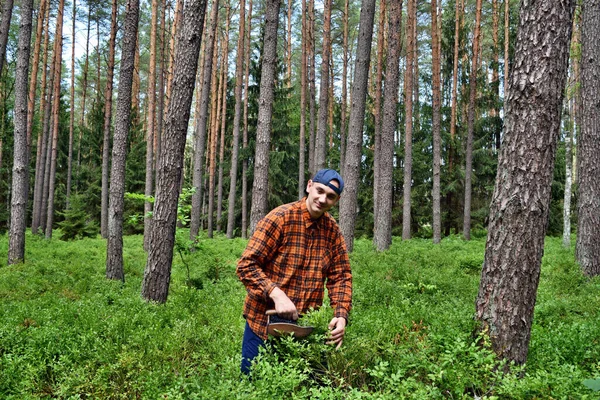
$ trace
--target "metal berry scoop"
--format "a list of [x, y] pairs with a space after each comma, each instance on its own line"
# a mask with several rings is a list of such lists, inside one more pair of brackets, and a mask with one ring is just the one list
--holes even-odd
[[303, 338], [309, 335], [313, 331], [314, 327], [312, 326], [302, 326], [298, 325], [297, 321], [285, 319], [278, 316], [276, 310], [267, 310], [266, 315], [268, 316], [267, 329], [269, 335], [277, 337], [288, 335], [292, 335], [298, 338]]

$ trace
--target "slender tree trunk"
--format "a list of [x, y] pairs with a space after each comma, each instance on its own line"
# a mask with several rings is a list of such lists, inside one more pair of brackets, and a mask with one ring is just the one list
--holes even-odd
[[[243, 142], [243, 148], [247, 150], [248, 142], [248, 100], [249, 96], [248, 92], [249, 82], [250, 47], [252, 11], [252, 0], [249, 0], [248, 27], [246, 32], [245, 47], [246, 52], [245, 57], [245, 76], [246, 88], [244, 100], [244, 119]], [[242, 238], [247, 239], [248, 223], [247, 199], [248, 185], [247, 178], [248, 162], [248, 158], [247, 156], [243, 158], [242, 169]]]
[[80, 122], [80, 133], [79, 142], [81, 142], [81, 131], [84, 126], [86, 111], [87, 89], [88, 84], [89, 62], [89, 48], [91, 25], [91, 7], [88, 5], [87, 29], [86, 42], [85, 59], [82, 74], [83, 74], [82, 85], [82, 110]]
[[582, 3], [581, 22], [581, 126], [579, 138], [579, 151], [577, 155], [579, 160], [578, 226], [577, 232], [576, 255], [578, 261], [584, 274], [591, 277], [600, 275], [600, 176], [598, 168], [598, 160], [600, 156], [600, 61], [600, 0], [588, 0]]
[[256, 143], [254, 173], [250, 222], [250, 230], [253, 232], [259, 220], [267, 214], [268, 194], [268, 173], [269, 163], [270, 137], [275, 78], [277, 59], [277, 34], [279, 19], [280, 0], [266, 0], [265, 19], [263, 42], [263, 57], [260, 86], [259, 103], [256, 133]]
[[343, 61], [342, 84], [342, 97], [340, 129], [340, 163], [339, 167], [340, 173], [343, 177], [344, 172], [346, 153], [347, 122], [347, 85], [348, 65], [349, 53], [348, 55], [349, 17], [349, 0], [345, 0], [344, 3], [343, 32]]
[[149, 301], [166, 302], [169, 289], [177, 216], [177, 205], [179, 197], [179, 185], [183, 166], [185, 145], [200, 49], [206, 4], [206, 0], [192, 0], [186, 3], [177, 40], [177, 57], [174, 67], [174, 76], [172, 84], [172, 95], [168, 107], [162, 154], [159, 163], [153, 222], [151, 227], [149, 251], [142, 286], [142, 297]]
[[526, 362], [548, 218], [556, 146], [559, 135], [562, 103], [567, 74], [570, 42], [575, 0], [544, 0], [537, 2], [522, 2], [518, 33], [516, 42], [514, 67], [511, 72], [506, 113], [506, 128], [500, 153], [496, 183], [490, 209], [490, 220], [483, 268], [476, 304], [476, 315], [481, 331], [489, 335], [492, 347], [499, 357], [520, 364]]
[[236, 211], [235, 211], [237, 180], [237, 176], [239, 152], [240, 125], [241, 121], [242, 108], [243, 72], [243, 57], [245, 53], [244, 43], [245, 39], [245, 0], [240, 0], [240, 11], [239, 18], [240, 22], [237, 48], [235, 77], [236, 81], [235, 92], [235, 105], [233, 127], [233, 137], [230, 176], [230, 182], [228, 206], [227, 238], [233, 238]]
[[[382, 90], [383, 74], [384, 44], [384, 40], [386, 5], [386, 0], [379, 0], [380, 4], [377, 43], [377, 58], [375, 82], [375, 93], [373, 114], [374, 120], [374, 138], [373, 187], [374, 221], [378, 220], [377, 216], [381, 197], [379, 194], [380, 184], [381, 165], [380, 161], [381, 157], [381, 134]], [[382, 196], [387, 197], [387, 194]], [[379, 229], [376, 226], [375, 230]]]
[[[510, 7], [509, 0], [504, 0], [505, 9], [504, 10], [504, 94], [504, 110], [506, 110], [506, 102], [508, 98], [509, 69], [509, 56], [510, 34]], [[506, 126], [506, 124], [503, 125]]]
[[145, 192], [146, 199], [144, 203], [144, 247], [147, 252], [148, 248], [149, 234], [152, 220], [150, 216], [152, 209], [152, 203], [148, 198], [153, 195], [154, 172], [154, 142], [156, 115], [156, 46], [158, 15], [159, 10], [158, 0], [152, 0], [150, 44], [150, 53], [148, 79], [147, 97], [148, 107], [146, 117], [146, 162], [145, 185]]
[[475, 103], [477, 95], [477, 76], [479, 68], [478, 63], [479, 55], [480, 35], [482, 0], [477, 0], [476, 4], [475, 27], [473, 41], [473, 49], [471, 67], [471, 71], [469, 81], [469, 99], [467, 137], [465, 160], [465, 192], [464, 203], [463, 226], [463, 235], [466, 240], [470, 240], [471, 220], [472, 185], [473, 163], [473, 140], [475, 124]]
[[208, 115], [209, 107], [210, 91], [212, 83], [213, 57], [216, 35], [218, 12], [218, 0], [213, 0], [213, 3], [210, 18], [210, 25], [206, 42], [207, 43], [204, 55], [204, 65], [202, 81], [202, 88], [200, 96], [200, 105], [198, 125], [195, 134], [194, 164], [193, 177], [193, 186], [196, 190], [192, 196], [192, 207], [190, 227], [190, 240], [195, 240], [199, 232], [201, 216], [201, 202], [203, 190], [203, 178], [204, 156], [206, 144]]
[[[31, 75], [29, 83], [28, 103], [27, 114], [27, 142], [30, 149], [32, 142], [33, 120], [35, 109], [35, 103], [37, 88], [39, 62], [44, 24], [47, 5], [47, 0], [41, 0], [37, 18], [36, 32], [33, 56]], [[37, 136], [41, 138], [41, 134]], [[38, 139], [38, 149], [39, 147], [39, 141]], [[37, 175], [37, 167], [36, 169], [36, 177]], [[37, 157], [36, 159], [36, 165], [37, 163]]]
[[224, 164], [225, 134], [226, 136], [227, 106], [228, 69], [229, 39], [230, 15], [230, 5], [228, 1], [226, 8], [226, 22], [223, 51], [223, 64], [222, 73], [223, 77], [222, 94], [222, 108], [220, 134], [219, 161], [217, 205], [217, 230], [222, 232], [222, 224], [223, 186]]
[[433, 188], [432, 192], [433, 210], [433, 243], [438, 244], [441, 240], [441, 215], [440, 204], [441, 190], [440, 186], [441, 160], [441, 67], [440, 38], [438, 35], [438, 23], [441, 23], [441, 13], [438, 13], [438, 6], [436, 0], [431, 0], [432, 32], [432, 93], [433, 97], [432, 102], [433, 159]]
[[457, 116], [458, 67], [459, 65], [460, 31], [463, 11], [462, 8], [462, 0], [455, 0], [456, 5], [455, 10], [455, 25], [454, 42], [453, 65], [451, 111], [450, 133], [449, 156], [449, 173], [452, 173], [453, 169], [454, 147], [454, 142], [456, 134]]
[[[176, 54], [176, 42], [177, 32], [181, 23], [182, 12], [183, 4], [183, 0], [176, 0], [176, 6], [174, 16], [173, 23], [171, 27], [171, 38], [169, 46], [169, 60], [167, 76], [166, 100], [168, 105], [171, 95], [171, 90], [173, 78], [173, 71], [175, 62]], [[158, 142], [160, 145], [161, 138], [158, 138]], [[157, 151], [157, 155], [159, 155], [161, 151]], [[168, 114], [168, 108], [167, 111]], [[158, 160], [157, 163], [158, 166]]]
[[292, 10], [293, 0], [287, 0], [287, 18], [286, 53], [286, 73], [287, 89], [291, 88], [292, 84]]
[[377, 203], [377, 212], [375, 222], [374, 246], [379, 251], [387, 250], [392, 242], [393, 172], [394, 142], [394, 135], [398, 123], [397, 112], [399, 77], [399, 63], [402, 45], [401, 34], [402, 10], [402, 0], [387, 0], [389, 8], [389, 27], [388, 50], [386, 64], [386, 73], [382, 123], [381, 130], [379, 187]]
[[314, 0], [309, 0], [308, 5], [309, 22], [308, 27], [308, 57], [309, 79], [310, 94], [309, 99], [309, 157], [309, 175], [313, 175], [316, 171], [315, 162], [315, 152], [316, 118], [316, 79], [315, 56], [315, 25], [314, 4]]
[[57, 11], [56, 28], [54, 51], [55, 66], [53, 88], [54, 95], [52, 111], [53, 124], [51, 162], [50, 167], [49, 184], [47, 214], [47, 220], [45, 228], [45, 235], [48, 240], [52, 237], [52, 233], [54, 217], [54, 207], [56, 176], [59, 126], [60, 108], [60, 87], [62, 67], [62, 36], [64, 8], [64, 0], [60, 0]]
[[571, 215], [570, 208], [571, 210], [572, 184], [572, 168], [573, 158], [572, 145], [574, 134], [574, 120], [573, 107], [568, 106], [573, 104], [572, 99], [567, 99], [567, 106], [569, 110], [569, 117], [566, 122], [565, 143], [565, 181], [563, 203], [563, 238], [562, 243], [564, 248], [570, 248], [571, 244], [570, 235], [571, 237], [571, 225], [570, 221]]
[[[498, 118], [500, 114], [499, 105], [500, 94], [499, 91], [500, 86], [499, 77], [499, 19], [498, 0], [492, 0], [492, 29], [493, 53], [491, 87], [494, 95], [492, 107], [489, 114], [493, 117]], [[496, 153], [499, 152], [501, 141], [501, 129], [495, 125], [494, 126], [493, 136]]]
[[[222, 79], [217, 80], [218, 58], [218, 50], [214, 56], [213, 72], [214, 90], [211, 90], [213, 94], [212, 98], [211, 125], [210, 152], [209, 163], [209, 177], [208, 200], [208, 213], [207, 234], [208, 238], [213, 238], [214, 222], [214, 207], [215, 190], [216, 160], [218, 137], [218, 128], [220, 119], [222, 87], [223, 83]], [[225, 46], [224, 45], [221, 40], [221, 46]], [[219, 71], [219, 75], [222, 76], [221, 71]]]
[[5, 0], [3, 5], [2, 14], [0, 21], [0, 73], [2, 72], [5, 61], [6, 56], [6, 52], [9, 34], [12, 16], [13, 8], [13, 0]]
[[117, 13], [118, 7], [117, 0], [113, 0], [111, 14], [111, 28], [109, 40], [109, 52], [107, 66], [107, 77], [104, 98], [105, 98], [104, 111], [103, 137], [102, 160], [102, 171], [101, 216], [101, 234], [104, 239], [108, 236], [108, 214], [109, 192], [109, 175], [110, 153], [111, 124], [112, 116], [113, 78], [114, 74], [115, 46], [117, 27]]
[[127, 139], [130, 125], [133, 72], [134, 68], [139, 16], [139, 0], [128, 0], [123, 28], [122, 50], [114, 134], [110, 180], [107, 248], [106, 277], [110, 279], [124, 281], [123, 252], [123, 220]]
[[[161, 52], [158, 76], [158, 101], [155, 119], [155, 126], [153, 142], [153, 149], [154, 163], [152, 167], [154, 173], [158, 164], [160, 155], [160, 143], [163, 131], [166, 99], [165, 94], [165, 78], [168, 78], [167, 56], [169, 57], [166, 46], [167, 40], [166, 35], [168, 31], [167, 27], [166, 0], [163, 4], [161, 30]], [[155, 187], [156, 185], [156, 175], [155, 177]]]
[[415, 51], [414, 24], [416, 24], [416, 0], [408, 0], [407, 9], [407, 27], [406, 31], [407, 39], [407, 51], [405, 81], [405, 113], [406, 117], [405, 138], [404, 180], [403, 191], [403, 224], [402, 239], [407, 240], [411, 238], [411, 194], [412, 172], [412, 145], [413, 123], [413, 86], [414, 80], [413, 75], [415, 62], [414, 57]]
[[[137, 126], [140, 122], [140, 106], [139, 102], [140, 86], [141, 85], [140, 78], [140, 47], [139, 40], [138, 38], [136, 49], [134, 63], [134, 75], [132, 85], [132, 109], [134, 113], [132, 119], [132, 123]], [[113, 67], [113, 75], [114, 73], [114, 65]]]
[[71, 64], [71, 70], [70, 107], [69, 138], [68, 161], [66, 196], [66, 208], [70, 208], [70, 200], [72, 181], [73, 150], [74, 126], [75, 93], [75, 61], [76, 29], [76, 16], [77, 10], [76, 5], [76, 1], [73, 1], [72, 18], [72, 41]]
[[326, 165], [327, 149], [326, 143], [327, 131], [327, 116], [329, 97], [329, 67], [330, 53], [331, 31], [331, 16], [332, 0], [324, 0], [324, 7], [323, 37], [322, 48], [322, 58], [320, 84], [319, 104], [317, 124], [317, 129], [315, 141], [315, 170], [323, 169]]
[[308, 42], [307, 34], [308, 30], [307, 25], [307, 15], [306, 0], [302, 0], [302, 31], [301, 54], [301, 65], [300, 90], [300, 116], [299, 149], [298, 199], [304, 198], [305, 184], [305, 176], [306, 146], [306, 91], [308, 82], [307, 77], [307, 40]]
[[25, 258], [25, 242], [26, 220], [29, 186], [29, 149], [27, 138], [28, 82], [29, 63], [32, 28], [32, 16], [33, 0], [23, 0], [20, 6], [21, 17], [19, 23], [19, 32], [15, 78], [14, 132], [12, 180], [12, 190], [8, 258], [8, 265], [24, 262]]
[[369, 71], [375, 9], [375, 0], [364, 0], [361, 7], [354, 79], [352, 87], [351, 106], [347, 147], [346, 164], [344, 168], [346, 184], [340, 207], [340, 227], [345, 240], [348, 251], [353, 251], [354, 233], [357, 209], [357, 200], [360, 178], [360, 167], [363, 141], [362, 141]]

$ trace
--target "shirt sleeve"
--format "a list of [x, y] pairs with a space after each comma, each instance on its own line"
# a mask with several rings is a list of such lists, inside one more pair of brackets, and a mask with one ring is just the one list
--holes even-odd
[[277, 286], [265, 274], [265, 268], [276, 253], [282, 237], [282, 220], [272, 212], [259, 221], [251, 238], [237, 265], [236, 273], [244, 285], [250, 297], [262, 299], [266, 301], [270, 293]]
[[335, 249], [333, 255], [333, 259], [327, 273], [327, 287], [332, 308], [334, 309], [335, 317], [342, 317], [348, 320], [349, 315], [352, 305], [352, 279], [349, 259], [344, 240], [340, 233], [336, 240]]

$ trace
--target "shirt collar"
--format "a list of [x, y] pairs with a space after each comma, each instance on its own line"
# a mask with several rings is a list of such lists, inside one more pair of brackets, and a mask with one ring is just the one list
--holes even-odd
[[306, 201], [307, 197], [304, 197], [301, 201], [301, 207], [303, 218], [306, 228], [310, 228], [314, 226], [320, 222], [318, 221], [321, 221], [323, 216], [322, 216], [317, 219], [313, 219], [310, 214], [306, 205]]

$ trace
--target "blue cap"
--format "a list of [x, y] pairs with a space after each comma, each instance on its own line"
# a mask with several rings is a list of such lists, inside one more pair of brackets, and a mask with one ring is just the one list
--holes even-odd
[[[342, 192], [344, 187], [344, 182], [342, 178], [339, 173], [334, 170], [330, 169], [321, 169], [313, 177], [312, 181], [323, 184], [327, 186], [333, 190], [340, 196]], [[329, 182], [333, 181], [331, 180], [335, 180], [339, 183], [339, 188]]]

